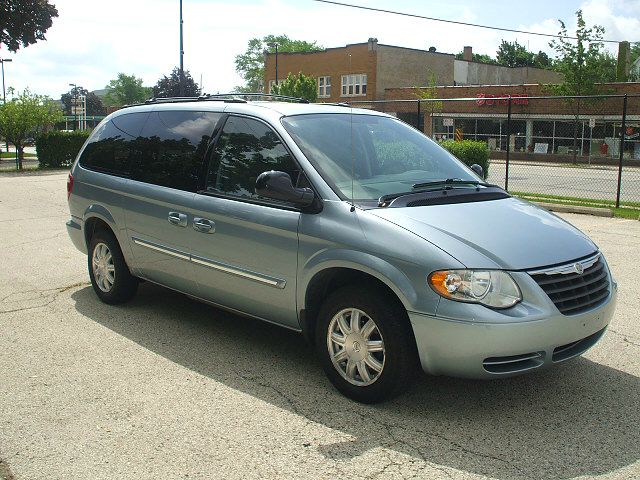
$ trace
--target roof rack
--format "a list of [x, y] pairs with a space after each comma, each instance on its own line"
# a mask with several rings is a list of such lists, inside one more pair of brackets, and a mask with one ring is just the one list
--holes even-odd
[[188, 102], [213, 101], [219, 101], [229, 103], [247, 103], [248, 100], [255, 99], [269, 99], [299, 103], [310, 103], [307, 99], [297, 97], [260, 93], [225, 93], [223, 94], [203, 94], [197, 97], [181, 97], [151, 98], [142, 103], [126, 105], [123, 108], [143, 105], [169, 103]]

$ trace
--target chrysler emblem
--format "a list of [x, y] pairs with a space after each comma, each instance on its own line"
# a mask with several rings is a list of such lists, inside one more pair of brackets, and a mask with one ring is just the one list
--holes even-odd
[[574, 266], [574, 271], [578, 274], [580, 275], [583, 274], [584, 269], [583, 265], [579, 263], [575, 263]]

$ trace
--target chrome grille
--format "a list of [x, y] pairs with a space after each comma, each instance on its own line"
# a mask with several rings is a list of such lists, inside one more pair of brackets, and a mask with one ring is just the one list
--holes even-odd
[[[544, 290], [560, 312], [566, 315], [574, 315], [590, 309], [602, 303], [609, 296], [609, 283], [608, 274], [601, 256], [597, 255], [588, 259], [558, 267], [530, 272], [529, 273], [539, 286]], [[583, 269], [582, 273], [576, 272]]]

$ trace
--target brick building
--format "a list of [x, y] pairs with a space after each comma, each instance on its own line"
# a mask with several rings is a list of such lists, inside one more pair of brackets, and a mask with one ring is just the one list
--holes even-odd
[[[433, 80], [438, 85], [553, 83], [561, 79], [558, 73], [547, 70], [528, 67], [513, 68], [470, 61], [472, 57], [472, 47], [465, 47], [463, 60], [457, 60], [453, 54], [441, 53], [432, 48], [428, 50], [421, 50], [380, 44], [374, 37], [365, 43], [350, 44], [343, 47], [329, 48], [318, 52], [296, 53], [278, 53], [278, 79], [283, 80], [290, 73], [296, 74], [300, 72], [317, 79], [319, 101], [338, 102], [357, 100], [383, 100], [387, 89], [399, 87], [410, 87], [428, 85]], [[266, 54], [265, 59], [265, 85], [268, 92], [276, 79], [276, 54]]]

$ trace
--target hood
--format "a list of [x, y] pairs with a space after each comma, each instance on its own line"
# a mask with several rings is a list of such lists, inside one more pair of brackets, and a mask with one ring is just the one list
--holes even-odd
[[497, 268], [513, 270], [523, 270], [563, 263], [597, 252], [597, 246], [584, 234], [567, 222], [553, 214], [528, 202], [513, 197], [490, 201], [427, 206], [373, 209], [368, 212], [413, 232], [448, 253], [469, 268]]

